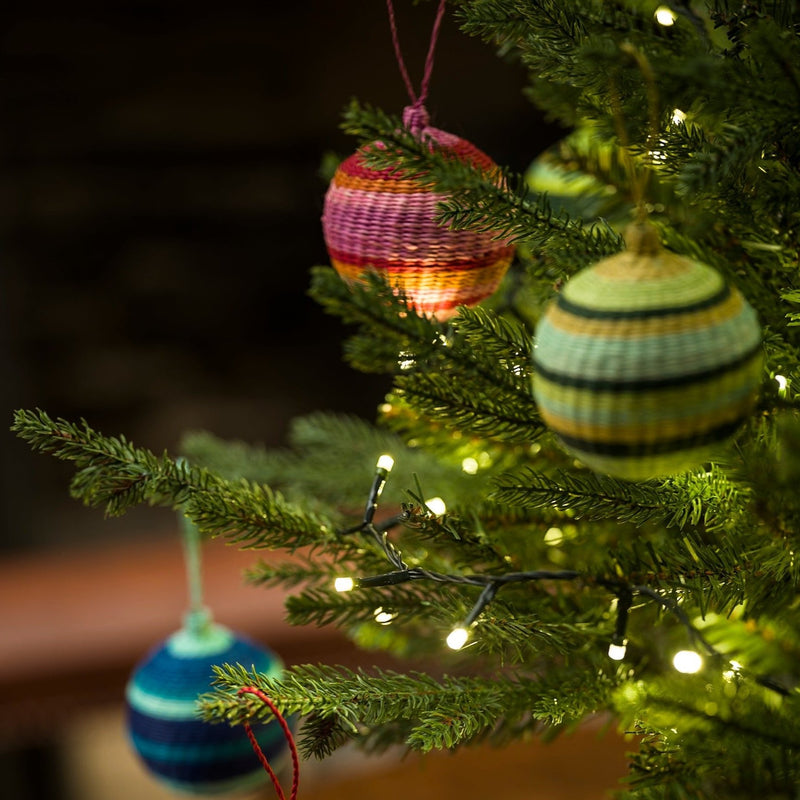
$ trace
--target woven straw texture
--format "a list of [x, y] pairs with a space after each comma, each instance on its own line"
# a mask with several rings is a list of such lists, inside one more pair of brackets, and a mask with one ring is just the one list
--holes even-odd
[[[324, 236], [333, 267], [346, 281], [358, 281], [368, 269], [377, 271], [406, 296], [418, 313], [435, 314], [440, 320], [453, 316], [458, 305], [475, 305], [495, 291], [513, 258], [514, 248], [484, 232], [452, 230], [436, 222], [438, 206], [448, 196], [433, 191], [431, 186], [406, 178], [401, 171], [369, 169], [358, 151], [339, 166], [326, 194], [322, 222]], [[489, 171], [498, 169], [488, 156], [466, 140], [426, 125], [418, 134], [449, 155]]]
[[573, 277], [546, 311], [536, 330], [534, 393], [543, 419], [571, 453], [595, 470], [627, 479], [642, 479], [675, 473], [698, 466], [718, 444], [731, 436], [753, 409], [761, 376], [762, 359], [761, 332], [755, 313], [736, 289], [727, 285], [718, 273], [706, 265], [662, 251], [649, 238], [647, 245], [606, 259]]
[[[128, 733], [133, 747], [149, 770], [161, 783], [179, 792], [195, 795], [214, 795], [250, 791], [264, 782], [265, 775], [243, 728], [206, 723], [197, 718], [195, 702], [198, 695], [210, 690], [213, 664], [240, 663], [272, 676], [280, 675], [282, 665], [274, 653], [243, 638], [220, 626], [215, 626], [201, 635], [183, 629], [154, 649], [136, 668], [126, 689]], [[253, 728], [262, 749], [274, 768], [280, 769], [280, 762], [286, 760], [288, 749], [279, 723], [269, 722]]]

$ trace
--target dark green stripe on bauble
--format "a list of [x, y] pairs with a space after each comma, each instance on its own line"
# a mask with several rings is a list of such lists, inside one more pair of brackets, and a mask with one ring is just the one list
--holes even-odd
[[677, 313], [686, 314], [709, 309], [727, 300], [731, 291], [728, 285], [724, 284], [717, 292], [699, 300], [682, 305], [667, 305], [649, 308], [596, 308], [571, 301], [562, 293], [556, 298], [556, 302], [561, 309], [576, 316], [591, 319], [640, 319], [663, 316], [673, 315]]
[[[691, 385], [700, 382], [707, 382], [712, 378], [723, 378], [726, 374], [734, 372], [754, 359], [761, 360], [762, 346], [760, 340], [748, 350], [731, 360], [700, 372], [649, 378], [638, 377], [633, 379], [613, 378], [600, 379], [588, 377], [583, 374], [573, 374], [549, 369], [541, 364], [534, 353], [534, 367], [539, 379], [543, 378], [551, 383], [563, 386], [607, 392], [647, 392], [655, 390]], [[714, 389], [710, 385], [709, 390]]]

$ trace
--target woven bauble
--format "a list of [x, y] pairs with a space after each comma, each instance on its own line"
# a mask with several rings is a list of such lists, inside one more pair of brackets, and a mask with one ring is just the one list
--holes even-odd
[[[132, 745], [151, 773], [163, 784], [176, 791], [196, 795], [213, 795], [251, 791], [265, 780], [264, 772], [243, 727], [209, 723], [197, 718], [197, 696], [211, 690], [212, 665], [239, 664], [274, 677], [280, 674], [283, 665], [275, 654], [220, 625], [199, 624], [195, 621], [174, 634], [152, 651], [134, 670], [126, 689], [128, 734]], [[288, 747], [280, 726], [275, 720], [252, 727], [257, 739], [270, 764], [277, 770], [288, 756]]]
[[761, 330], [754, 311], [739, 292], [707, 265], [664, 251], [654, 229], [647, 223], [630, 226], [626, 232], [627, 250], [602, 261], [571, 278], [545, 312], [536, 330], [534, 393], [542, 418], [572, 454], [596, 471], [628, 479], [643, 479], [671, 474], [699, 466], [719, 443], [729, 438], [753, 409], [761, 376]]
[[[587, 170], [582, 169], [582, 164], [591, 164], [600, 172], [612, 172], [619, 169], [619, 163], [622, 157], [618, 149], [602, 139], [595, 127], [590, 124], [584, 124], [574, 130], [560, 141], [540, 153], [525, 172], [526, 184], [533, 194], [532, 200], [537, 203], [544, 194], [554, 214], [565, 213], [572, 218], [584, 220], [587, 226], [591, 226], [597, 218], [601, 218], [613, 228], [622, 230], [630, 219], [630, 202], [625, 193], [619, 192]], [[648, 187], [648, 197], [654, 203], [663, 201], [658, 194], [659, 186], [652, 175]]]
[[[322, 219], [324, 237], [333, 267], [345, 281], [359, 281], [368, 270], [377, 272], [406, 297], [419, 314], [434, 314], [441, 320], [453, 315], [459, 305], [475, 305], [495, 291], [513, 258], [514, 248], [485, 232], [470, 230], [455, 231], [437, 222], [438, 207], [449, 195], [433, 191], [432, 184], [424, 184], [390, 168], [378, 170], [367, 167], [361, 150], [343, 161], [336, 171], [326, 194]], [[486, 154], [464, 139], [429, 126], [425, 109], [411, 106], [404, 115], [404, 124], [419, 138], [448, 156], [471, 164], [485, 171], [499, 175], [498, 167]], [[366, 147], [384, 147], [380, 142]]]

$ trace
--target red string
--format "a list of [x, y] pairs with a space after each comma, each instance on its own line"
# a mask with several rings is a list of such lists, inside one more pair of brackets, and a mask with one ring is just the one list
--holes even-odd
[[[299, 781], [299, 761], [296, 746], [289, 725], [269, 697], [256, 687], [248, 686], [240, 689], [236, 694], [253, 694], [268, 707], [275, 717], [282, 729], [291, 753], [293, 769], [293, 777], [290, 795], [290, 800], [296, 800]], [[249, 722], [245, 721], [243, 724], [245, 731], [258, 758], [263, 767], [270, 777], [277, 793], [279, 800], [287, 800], [277, 776], [269, 763], [260, 746]]]
[[427, 97], [429, 85], [432, 73], [435, 49], [445, 10], [445, 0], [440, 0], [432, 31], [430, 44], [425, 64], [424, 73], [419, 96], [418, 103], [422, 105]]
[[394, 48], [397, 62], [413, 106], [421, 106], [427, 97], [433, 66], [435, 49], [445, 9], [445, 0], [440, 0], [433, 26], [428, 52], [426, 58], [423, 77], [418, 97], [415, 92], [401, 52], [394, 10], [392, 0], [387, 0], [387, 7]]

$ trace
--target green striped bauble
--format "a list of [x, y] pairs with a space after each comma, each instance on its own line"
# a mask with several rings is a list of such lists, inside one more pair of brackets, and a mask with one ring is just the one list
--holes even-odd
[[[195, 795], [214, 795], [249, 792], [264, 784], [265, 774], [243, 727], [208, 723], [198, 718], [196, 702], [199, 695], [210, 691], [213, 678], [212, 665], [238, 664], [273, 677], [281, 675], [282, 663], [272, 651], [207, 619], [198, 619], [195, 614], [190, 623], [153, 649], [134, 670], [126, 690], [128, 735], [134, 749], [151, 774], [169, 788], [179, 793]], [[253, 726], [253, 731], [270, 764], [277, 770], [288, 758], [289, 750], [282, 730], [277, 720]]]
[[753, 410], [762, 371], [761, 329], [755, 313], [739, 291], [708, 265], [662, 250], [655, 229], [647, 223], [636, 223], [626, 230], [627, 249], [573, 276], [546, 310], [536, 329], [534, 353], [534, 393], [542, 418], [567, 449], [591, 469], [618, 477], [635, 480], [668, 475], [696, 467], [712, 455], [714, 447], [729, 438]]

